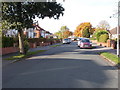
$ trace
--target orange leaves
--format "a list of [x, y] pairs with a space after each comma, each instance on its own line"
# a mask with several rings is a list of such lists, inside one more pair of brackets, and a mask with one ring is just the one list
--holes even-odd
[[64, 31], [63, 34], [64, 38], [67, 38], [72, 35], [72, 32], [68, 30]]
[[74, 31], [74, 35], [78, 37], [82, 37], [83, 35], [83, 30], [86, 30], [84, 29], [88, 27], [89, 28], [89, 32], [92, 33], [93, 33], [94, 29], [92, 29], [92, 24], [91, 26], [90, 22], [85, 22], [83, 23], [82, 23], [76, 27], [76, 30]]

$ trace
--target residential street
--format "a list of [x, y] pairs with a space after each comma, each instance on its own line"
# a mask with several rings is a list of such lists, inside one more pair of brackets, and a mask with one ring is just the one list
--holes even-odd
[[99, 51], [100, 47], [99, 47], [92, 49], [80, 49], [77, 45], [76, 46], [77, 42], [73, 42], [70, 44], [66, 44], [56, 47], [50, 49], [43, 53], [38, 54], [25, 60], [24, 60], [10, 64], [4, 67], [3, 67], [2, 71], [3, 79], [2, 85], [3, 83], [3, 88], [117, 88], [118, 86], [118, 71], [116, 67], [111, 66], [111, 64], [103, 59], [103, 58], [96, 53]]

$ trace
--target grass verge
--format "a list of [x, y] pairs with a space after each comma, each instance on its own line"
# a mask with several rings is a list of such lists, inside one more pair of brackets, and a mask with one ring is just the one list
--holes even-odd
[[120, 65], [120, 56], [118, 59], [118, 56], [108, 52], [100, 52], [99, 54], [112, 61], [115, 62], [115, 63]]
[[49, 46], [52, 47], [56, 47], [61, 45], [51, 45], [53, 46]]
[[32, 55], [46, 51], [47, 50], [37, 50], [39, 51], [29, 52], [25, 55], [21, 54], [20, 54], [16, 56], [8, 57], [10, 58], [5, 58], [5, 60], [13, 60], [25, 58], [30, 57]]

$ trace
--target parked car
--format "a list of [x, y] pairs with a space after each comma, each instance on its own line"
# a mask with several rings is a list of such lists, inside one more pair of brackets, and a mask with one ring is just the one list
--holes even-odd
[[84, 38], [79, 38], [77, 40], [79, 41], [77, 42], [78, 48], [80, 44], [82, 39]]
[[82, 38], [80, 42], [79, 44], [78, 42], [78, 46], [81, 48], [92, 48], [92, 44], [89, 39], [83, 38]]
[[62, 43], [65, 44], [70, 44], [71, 43], [71, 39], [67, 38], [68, 39], [63, 39]]

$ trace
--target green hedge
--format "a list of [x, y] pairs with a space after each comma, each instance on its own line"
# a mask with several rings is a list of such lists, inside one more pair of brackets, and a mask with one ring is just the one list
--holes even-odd
[[109, 35], [107, 34], [102, 34], [101, 36], [100, 34], [99, 41], [100, 42], [106, 43], [109, 38]]
[[2, 40], [2, 45], [3, 49], [5, 47], [12, 47], [14, 42], [13, 38], [11, 37], [4, 37], [3, 35]]
[[55, 39], [51, 38], [53, 39], [47, 38], [30, 38], [26, 40], [31, 43], [37, 43], [37, 45], [38, 47], [40, 42], [44, 42], [44, 43], [48, 42], [52, 44], [55, 42], [59, 43], [60, 41], [60, 39]]
[[97, 41], [99, 41], [99, 37], [104, 34], [108, 34], [108, 31], [104, 30], [99, 30], [101, 31], [97, 31], [94, 35], [96, 37]]
[[[53, 39], [45, 38], [25, 38], [22, 40], [27, 41], [31, 43], [35, 43], [36, 42], [38, 46], [40, 42], [45, 42], [43, 43], [47, 42], [51, 43], [51, 44], [55, 42], [59, 43], [60, 41], [60, 39], [55, 39], [51, 38]], [[12, 47], [14, 43], [18, 43], [19, 42], [18, 37], [15, 38], [11, 37], [7, 37], [3, 36], [2, 39], [2, 47]]]

